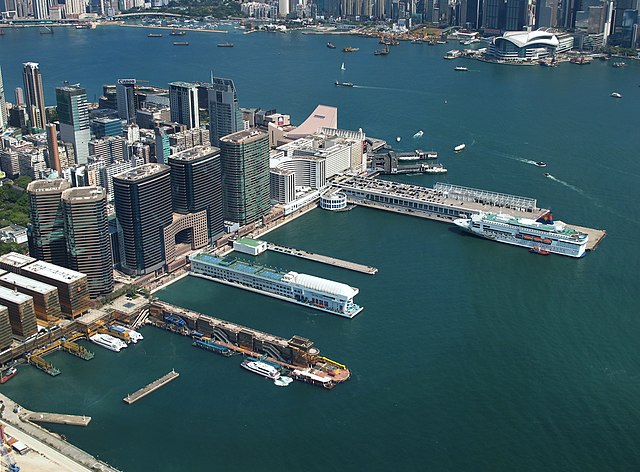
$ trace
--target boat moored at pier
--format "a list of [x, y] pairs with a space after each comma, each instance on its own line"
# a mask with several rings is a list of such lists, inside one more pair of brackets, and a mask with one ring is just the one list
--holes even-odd
[[472, 234], [499, 242], [530, 248], [538, 247], [540, 251], [575, 257], [581, 257], [585, 255], [588, 239], [588, 235], [569, 227], [561, 221], [554, 221], [551, 212], [547, 212], [536, 220], [525, 218], [518, 218], [508, 214], [492, 213], [484, 213], [474, 214], [467, 218], [461, 218], [454, 220], [454, 224]]
[[113, 351], [118, 352], [122, 349], [127, 347], [127, 344], [123, 341], [117, 338], [107, 334], [96, 334], [89, 337], [89, 340], [94, 343]]
[[277, 368], [272, 365], [268, 363], [257, 360], [250, 360], [246, 359], [241, 363], [241, 367], [252, 372], [267, 378], [274, 380], [280, 379], [280, 374]]

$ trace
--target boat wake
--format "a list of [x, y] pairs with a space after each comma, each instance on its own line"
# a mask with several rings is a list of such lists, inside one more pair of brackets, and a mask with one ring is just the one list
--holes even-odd
[[434, 95], [433, 93], [417, 90], [402, 89], [398, 88], [384, 87], [371, 86], [363, 85], [354, 85], [354, 88], [368, 89], [373, 90], [379, 90], [393, 92], [414, 93], [424, 95]]
[[516, 155], [508, 154], [500, 152], [495, 152], [493, 153], [501, 157], [502, 157], [519, 162], [531, 165], [537, 165], [536, 161], [535, 161], [517, 156]]
[[293, 379], [289, 377], [283, 376], [282, 376], [277, 379], [273, 381], [276, 386], [285, 387], [289, 385], [289, 384], [293, 382]]
[[546, 177], [570, 189], [584, 196], [588, 195], [581, 189], [569, 183], [557, 178], [550, 174], [549, 173]]

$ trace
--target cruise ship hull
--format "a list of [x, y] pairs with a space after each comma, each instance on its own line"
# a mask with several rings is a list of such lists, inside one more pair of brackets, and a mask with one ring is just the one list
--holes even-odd
[[350, 313], [331, 310], [318, 305], [314, 305], [291, 298], [279, 295], [271, 292], [265, 291], [252, 287], [231, 281], [194, 272], [190, 272], [190, 275], [213, 281], [253, 292], [300, 305], [310, 308], [346, 318], [353, 318], [362, 311], [365, 307], [359, 307]]
[[[517, 228], [513, 228], [511, 232], [506, 232], [503, 227], [497, 230], [492, 228], [486, 231], [472, 227], [472, 222], [468, 219], [457, 219], [453, 222], [464, 231], [479, 237], [490, 240], [531, 249], [537, 246], [551, 253], [561, 255], [577, 258], [585, 256], [586, 241], [584, 244], [575, 244], [564, 241], [559, 241], [554, 238], [543, 235], [522, 234]], [[564, 244], [561, 247], [560, 243]]]

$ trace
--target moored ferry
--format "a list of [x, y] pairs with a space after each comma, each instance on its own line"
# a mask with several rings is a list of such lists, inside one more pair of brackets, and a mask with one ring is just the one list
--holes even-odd
[[10, 367], [10, 368], [4, 371], [0, 372], [0, 384], [4, 384], [5, 383], [17, 374], [17, 369], [14, 367]]
[[90, 341], [101, 346], [113, 351], [118, 352], [122, 349], [127, 347], [127, 344], [123, 341], [119, 339], [109, 335], [105, 334], [96, 334], [89, 337]]
[[274, 380], [278, 379], [281, 376], [277, 368], [267, 363], [260, 361], [245, 360], [241, 363], [241, 367], [242, 367], [250, 371], [267, 378]]
[[454, 223], [466, 231], [479, 236], [496, 241], [529, 248], [538, 247], [543, 251], [573, 257], [581, 257], [585, 255], [588, 239], [588, 235], [569, 227], [561, 221], [554, 221], [551, 212], [547, 212], [536, 220], [524, 218], [519, 218], [505, 214], [485, 213], [475, 214], [467, 218], [455, 219]]

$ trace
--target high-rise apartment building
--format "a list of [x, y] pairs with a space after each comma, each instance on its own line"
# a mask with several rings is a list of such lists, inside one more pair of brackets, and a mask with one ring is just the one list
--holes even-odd
[[0, 131], [3, 131], [8, 125], [8, 118], [7, 114], [5, 98], [3, 82], [2, 75], [2, 71], [0, 67]]
[[224, 232], [224, 227], [221, 166], [220, 149], [208, 146], [200, 146], [172, 155], [169, 159], [169, 164], [171, 168], [171, 179], [173, 211], [180, 214], [195, 213], [202, 210], [207, 210], [208, 235], [210, 240], [216, 241]]
[[200, 127], [199, 112], [198, 89], [195, 84], [184, 82], [173, 82], [169, 84], [171, 121], [186, 125], [190, 129]]
[[220, 138], [227, 135], [243, 130], [242, 117], [242, 113], [239, 107], [235, 86], [232, 80], [228, 79], [212, 77], [212, 84], [207, 84], [208, 90], [208, 101], [209, 117], [210, 137], [211, 145], [220, 147]]
[[29, 252], [32, 257], [55, 264], [63, 266], [67, 264], [66, 246], [64, 230], [64, 221], [61, 203], [62, 192], [71, 187], [66, 179], [53, 179], [51, 180], [38, 180], [31, 182], [28, 186], [30, 223], [28, 229]]
[[8, 307], [0, 305], [0, 352], [4, 351], [10, 347], [12, 343], [12, 333], [9, 315]]
[[32, 2], [33, 14], [34, 18], [38, 20], [39, 19], [49, 19], [49, 3], [45, 0], [33, 0]]
[[136, 79], [118, 79], [116, 90], [116, 98], [118, 114], [119, 118], [127, 121], [127, 123], [134, 123], [136, 119], [137, 100], [135, 86], [136, 88]]
[[227, 135], [220, 140], [224, 212], [225, 219], [244, 225], [257, 221], [270, 210], [269, 141], [268, 134], [255, 129], [250, 129]]
[[31, 127], [44, 130], [46, 122], [46, 114], [42, 83], [42, 79], [38, 63], [28, 62], [23, 64], [23, 77], [24, 89], [26, 97], [26, 103]]
[[90, 138], [90, 128], [86, 90], [78, 85], [71, 85], [56, 88], [57, 111], [60, 125], [60, 137], [62, 141], [73, 143], [77, 164], [83, 165], [88, 163], [89, 153], [88, 145]]
[[146, 164], [113, 177], [113, 187], [116, 216], [122, 229], [125, 259], [122, 263], [123, 269], [126, 273], [139, 275], [150, 273], [162, 267], [164, 263], [163, 234], [163, 228], [172, 223], [171, 180], [169, 166], [161, 164]]
[[0, 286], [0, 305], [7, 307], [8, 310], [11, 328], [13, 335], [21, 339], [29, 337], [37, 333], [37, 326], [36, 317], [34, 309], [33, 298], [30, 296], [5, 287]]
[[96, 298], [110, 293], [113, 289], [113, 262], [110, 244], [109, 228], [107, 216], [107, 206], [106, 191], [100, 187], [77, 187], [65, 190], [62, 194], [62, 201], [67, 249], [68, 264], [69, 268], [87, 275], [89, 293], [91, 298]]

